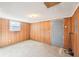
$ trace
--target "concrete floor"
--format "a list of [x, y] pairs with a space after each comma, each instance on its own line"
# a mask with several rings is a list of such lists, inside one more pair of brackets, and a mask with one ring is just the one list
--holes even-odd
[[61, 51], [61, 48], [56, 47], [52, 47], [48, 45], [38, 42], [30, 40], [29, 40], [27, 41], [26, 41], [12, 45], [8, 46], [9, 47], [0, 48], [0, 57], [62, 57], [60, 56], [64, 57], [68, 57], [70, 56]]

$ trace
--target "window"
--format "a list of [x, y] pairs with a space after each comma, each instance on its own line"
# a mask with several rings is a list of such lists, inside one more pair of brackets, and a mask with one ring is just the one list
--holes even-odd
[[16, 21], [10, 21], [9, 24], [9, 30], [12, 31], [20, 31], [21, 29], [21, 23]]

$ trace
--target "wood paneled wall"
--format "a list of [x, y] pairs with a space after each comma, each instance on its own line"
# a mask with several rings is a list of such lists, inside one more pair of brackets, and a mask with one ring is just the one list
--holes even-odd
[[45, 22], [32, 23], [30, 29], [31, 29], [30, 32], [30, 38], [33, 40], [39, 41], [47, 44], [50, 44], [51, 36], [50, 32], [51, 34], [51, 21], [43, 21]]
[[51, 21], [40, 22], [36, 23], [32, 23], [32, 24], [21, 22], [21, 31], [17, 32], [13, 32], [9, 30], [9, 21], [11, 20], [8, 20], [0, 18], [0, 47], [7, 46], [5, 45], [10, 45], [21, 41], [31, 39], [42, 42], [48, 44], [50, 44], [51, 36]]
[[[30, 24], [22, 22], [21, 23], [21, 31], [17, 32], [13, 32], [9, 30], [9, 20], [1, 19], [0, 17], [0, 47], [11, 44], [21, 41], [30, 39]], [[1, 27], [2, 27], [2, 28], [1, 29]]]
[[[72, 37], [72, 41], [73, 45], [72, 43], [73, 49], [73, 51], [75, 56], [79, 56], [79, 6], [75, 13], [72, 17], [72, 31], [73, 35]], [[78, 23], [75, 22], [76, 20], [77, 22]]]
[[[64, 23], [64, 27], [66, 25], [68, 27], [64, 29], [64, 48], [69, 49], [67, 48], [71, 48], [74, 54], [74, 56], [79, 56], [79, 8], [78, 8], [75, 13], [71, 18], [65, 18]], [[69, 34], [70, 34], [70, 35], [69, 36]]]

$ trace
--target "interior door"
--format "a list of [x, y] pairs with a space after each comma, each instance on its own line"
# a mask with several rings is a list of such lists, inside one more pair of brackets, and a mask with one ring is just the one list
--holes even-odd
[[71, 49], [71, 18], [65, 18], [64, 21], [64, 48], [67, 49]]

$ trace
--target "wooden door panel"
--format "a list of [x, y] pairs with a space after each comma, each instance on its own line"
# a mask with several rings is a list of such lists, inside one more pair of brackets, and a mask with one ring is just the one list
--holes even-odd
[[70, 39], [71, 27], [71, 18], [65, 18], [64, 23], [64, 48], [67, 49], [71, 48], [71, 43], [70, 45], [71, 41]]

